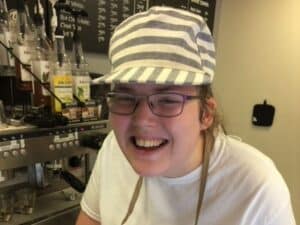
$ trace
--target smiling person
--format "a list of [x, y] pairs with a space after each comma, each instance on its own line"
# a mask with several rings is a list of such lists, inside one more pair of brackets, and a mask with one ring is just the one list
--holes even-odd
[[271, 160], [253, 147], [229, 137], [220, 131], [216, 113], [216, 103], [211, 90], [215, 67], [215, 50], [213, 40], [207, 25], [201, 17], [186, 11], [165, 7], [153, 7], [147, 11], [133, 15], [119, 25], [111, 38], [109, 54], [112, 65], [112, 72], [93, 82], [111, 84], [111, 90], [106, 96], [110, 112], [109, 120], [112, 128], [101, 148], [86, 190], [82, 199], [77, 225], [142, 225], [197, 225], [295, 225], [289, 191], [282, 177]]

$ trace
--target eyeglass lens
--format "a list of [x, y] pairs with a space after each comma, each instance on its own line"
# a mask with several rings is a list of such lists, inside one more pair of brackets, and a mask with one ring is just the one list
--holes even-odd
[[139, 102], [139, 98], [147, 98], [147, 102], [151, 110], [155, 115], [168, 117], [173, 116], [179, 115], [182, 111], [185, 99], [183, 95], [172, 93], [163, 93], [155, 94], [147, 96], [136, 96], [124, 93], [115, 93], [111, 92], [107, 94], [107, 100], [110, 111], [113, 113], [124, 115], [128, 115], [132, 114], [135, 110]]

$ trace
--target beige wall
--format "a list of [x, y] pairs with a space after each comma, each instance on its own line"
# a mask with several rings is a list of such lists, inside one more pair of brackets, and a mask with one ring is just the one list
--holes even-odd
[[106, 55], [100, 54], [91, 53], [87, 53], [86, 55], [88, 64], [89, 64], [89, 71], [91, 72], [103, 74], [108, 73], [110, 70], [110, 66], [109, 61]]
[[[255, 146], [273, 159], [286, 180], [291, 191], [294, 208], [298, 222], [300, 222], [300, 162], [300, 157], [300, 64], [300, 0], [294, 0], [253, 0], [249, 1], [227, 0], [217, 0], [217, 8], [214, 34], [217, 46], [217, 68], [214, 87], [220, 111], [223, 116], [225, 126], [229, 133], [240, 136], [243, 140]], [[276, 107], [276, 112], [273, 126], [269, 128], [254, 127], [250, 124], [253, 104], [262, 103], [264, 99]]]

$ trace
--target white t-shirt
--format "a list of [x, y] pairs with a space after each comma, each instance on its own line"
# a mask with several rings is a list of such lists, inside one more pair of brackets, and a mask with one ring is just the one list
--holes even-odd
[[[199, 224], [204, 225], [296, 225], [290, 199], [289, 191], [283, 179], [270, 159], [254, 148], [244, 143], [220, 134], [217, 138], [211, 154], [206, 188], [199, 220]], [[131, 198], [138, 176], [133, 170], [121, 151], [112, 131], [104, 142], [97, 159], [85, 193], [81, 202], [82, 210], [93, 219], [101, 221], [101, 225], [120, 225], [127, 212]], [[144, 178], [142, 188], [134, 209], [125, 225], [194, 225], [199, 189], [201, 166], [187, 175], [178, 178], [152, 177]]]

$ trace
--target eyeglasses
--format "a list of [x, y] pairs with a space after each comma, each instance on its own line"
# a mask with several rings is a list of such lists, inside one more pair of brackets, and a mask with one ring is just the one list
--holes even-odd
[[140, 99], [145, 98], [149, 107], [153, 114], [162, 117], [173, 117], [177, 116], [181, 114], [186, 101], [195, 99], [199, 99], [199, 96], [192, 96], [176, 93], [160, 93], [149, 95], [144, 95], [138, 96], [130, 94], [118, 92], [110, 92], [106, 94], [106, 98], [110, 112], [115, 114], [122, 115], [130, 115], [134, 113], [139, 103]]

